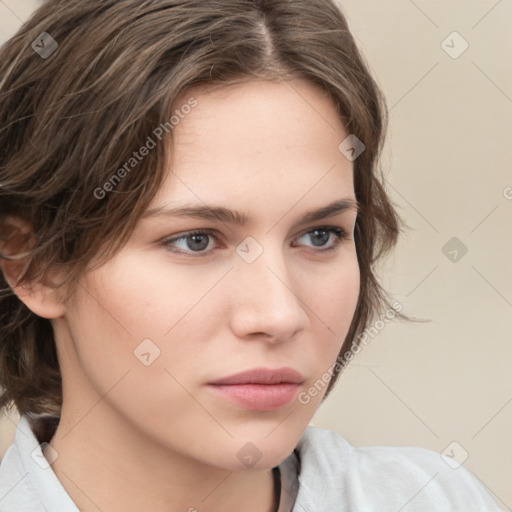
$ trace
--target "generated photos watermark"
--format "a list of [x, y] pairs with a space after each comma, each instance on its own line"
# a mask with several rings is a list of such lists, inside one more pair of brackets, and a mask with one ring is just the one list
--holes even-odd
[[157, 143], [163, 141], [164, 133], [169, 134], [179, 123], [183, 119], [199, 104], [194, 97], [190, 97], [184, 105], [177, 109], [167, 122], [161, 124], [153, 130], [152, 135], [148, 136], [147, 140], [138, 150], [133, 152], [132, 156], [128, 159], [123, 164], [102, 186], [95, 189], [93, 194], [96, 199], [100, 200], [105, 198], [108, 192], [112, 192], [117, 185], [131, 172], [136, 168], [139, 164], [157, 145]]
[[368, 345], [371, 339], [375, 338], [395, 317], [397, 313], [400, 313], [403, 309], [403, 305], [396, 300], [389, 309], [377, 320], [370, 326], [367, 327], [357, 338], [359, 342], [353, 341], [349, 349], [345, 352], [340, 361], [339, 359], [327, 370], [306, 390], [299, 393], [297, 399], [301, 404], [306, 405], [311, 401], [311, 398], [317, 396], [325, 390], [334, 374], [339, 372], [354, 358], [355, 354], [359, 353], [363, 347]]

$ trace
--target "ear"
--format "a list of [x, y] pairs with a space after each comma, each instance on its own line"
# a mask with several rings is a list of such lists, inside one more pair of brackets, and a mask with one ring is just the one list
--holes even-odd
[[[34, 313], [42, 318], [53, 319], [64, 316], [65, 306], [62, 300], [63, 292], [52, 287], [52, 283], [42, 277], [26, 281], [22, 283], [17, 282], [28, 268], [27, 278], [30, 278], [31, 265], [29, 256], [18, 259], [6, 259], [20, 254], [32, 248], [35, 241], [31, 224], [18, 217], [9, 216], [0, 221], [0, 269], [7, 283], [20, 300]], [[53, 274], [54, 278], [60, 276]]]

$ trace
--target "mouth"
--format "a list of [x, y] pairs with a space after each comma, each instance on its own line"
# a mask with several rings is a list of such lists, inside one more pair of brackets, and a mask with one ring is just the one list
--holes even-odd
[[230, 401], [244, 408], [259, 411], [270, 411], [279, 409], [290, 403], [296, 396], [301, 384], [306, 380], [299, 372], [290, 368], [285, 368], [273, 370], [264, 368], [258, 368], [220, 379], [206, 385], [210, 391], [220, 398]]

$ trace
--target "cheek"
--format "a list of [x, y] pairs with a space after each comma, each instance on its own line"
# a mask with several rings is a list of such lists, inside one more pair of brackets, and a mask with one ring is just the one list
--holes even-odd
[[134, 252], [113, 260], [87, 276], [78, 290], [75, 303], [66, 315], [73, 344], [80, 365], [92, 380], [107, 385], [115, 375], [124, 371], [146, 369], [144, 362], [154, 361], [150, 366], [171, 371], [179, 367], [181, 374], [204, 346], [204, 342], [214, 328], [215, 319], [222, 318], [217, 310], [221, 306], [210, 298], [216, 294], [209, 293], [226, 271], [223, 267], [204, 274], [197, 265], [171, 272], [165, 264], [143, 264], [144, 259]]
[[360, 272], [357, 257], [354, 250], [343, 262], [339, 267], [329, 269], [327, 274], [322, 277], [321, 284], [316, 286], [310, 285], [310, 290], [314, 290], [314, 295], [315, 311], [318, 315], [336, 334], [337, 339], [341, 335], [345, 336], [355, 312], [359, 296], [360, 288]]
[[322, 372], [335, 361], [346, 337], [356, 310], [360, 291], [360, 273], [355, 251], [353, 257], [347, 259], [346, 264], [338, 269], [329, 270], [329, 277], [322, 280], [325, 286], [315, 288], [315, 306], [313, 310], [318, 317], [318, 328], [324, 333], [322, 337], [325, 342], [315, 345], [321, 353], [319, 360]]
[[345, 331], [348, 331], [349, 325], [355, 312], [360, 292], [360, 271], [356, 255], [354, 253], [354, 256], [351, 260], [350, 264], [346, 266], [340, 274], [339, 278], [335, 281], [336, 285], [335, 290], [335, 301], [337, 297], [337, 303], [339, 314], [343, 319], [343, 323], [345, 326]]
[[331, 269], [328, 274], [317, 280], [318, 285], [314, 286], [310, 280], [309, 288], [313, 292], [307, 297], [314, 305], [309, 314], [312, 321], [312, 330], [302, 347], [303, 360], [310, 362], [310, 378], [297, 399], [305, 413], [313, 414], [320, 405], [328, 387], [338, 356], [351, 324], [356, 308], [359, 296], [360, 275], [357, 259], [355, 253], [347, 257], [337, 269]]
[[128, 334], [134, 341], [149, 338], [162, 339], [185, 320], [191, 310], [201, 302], [225, 270], [202, 272], [199, 266], [182, 267], [177, 269], [166, 262], [164, 253], [158, 255], [158, 258], [149, 258], [134, 251], [124, 255], [120, 259], [102, 267], [101, 272], [89, 277], [86, 287], [102, 307], [98, 309], [92, 304], [93, 313], [115, 329], [123, 336]]
[[88, 385], [98, 397], [107, 395], [104, 401], [131, 421], [143, 425], [143, 418], [159, 416], [161, 432], [165, 431], [165, 423], [170, 421], [168, 409], [185, 411], [179, 420], [174, 420], [177, 426], [194, 412], [194, 403], [180, 384], [187, 382], [204, 345], [202, 340], [207, 337], [207, 330], [213, 328], [204, 314], [204, 309], [213, 306], [208, 300], [199, 300], [212, 285], [208, 282], [187, 286], [188, 277], [178, 274], [165, 278], [153, 269], [128, 272], [109, 272], [106, 266], [103, 272], [88, 276], [77, 294], [76, 304], [67, 315], [70, 339], [66, 349], [67, 382], [74, 382], [75, 392], [86, 394]]

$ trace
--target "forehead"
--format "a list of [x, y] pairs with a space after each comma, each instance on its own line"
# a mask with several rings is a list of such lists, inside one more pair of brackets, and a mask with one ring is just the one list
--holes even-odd
[[353, 165], [339, 151], [338, 146], [348, 136], [334, 104], [325, 91], [303, 79], [287, 82], [252, 81], [213, 89], [192, 88], [177, 100], [174, 108], [179, 109], [179, 104], [185, 104], [193, 97], [198, 104], [192, 109], [188, 109], [174, 129], [174, 141], [168, 178], [150, 207], [183, 202], [204, 202], [223, 204], [237, 202], [270, 208], [272, 203], [296, 201], [306, 195], [312, 196], [329, 194], [329, 199], [353, 195]]
[[305, 145], [310, 148], [337, 148], [340, 136], [347, 135], [337, 112], [335, 105], [326, 92], [318, 86], [302, 79], [283, 82], [252, 80], [237, 84], [210, 88], [194, 88], [183, 94], [175, 103], [176, 107], [186, 103], [193, 96], [197, 102], [197, 106], [185, 116], [173, 132], [179, 145], [198, 142], [201, 147], [214, 143], [218, 153], [228, 146], [233, 156], [237, 156], [236, 151], [244, 150], [248, 154], [256, 153], [264, 149], [279, 152]]

